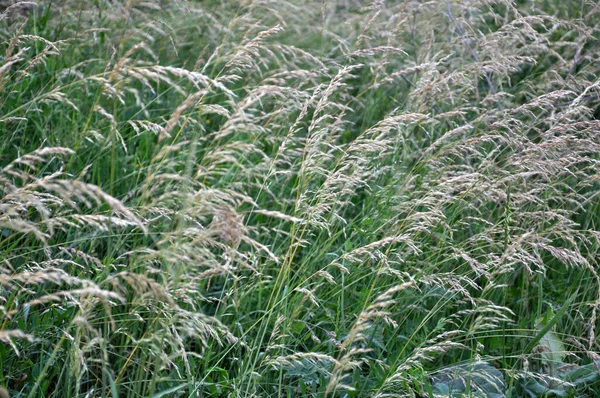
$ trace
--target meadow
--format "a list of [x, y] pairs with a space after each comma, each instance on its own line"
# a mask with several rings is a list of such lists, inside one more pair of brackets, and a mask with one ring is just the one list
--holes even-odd
[[42, 0], [0, 4], [0, 397], [123, 397], [472, 397], [487, 398], [600, 397], [600, 347], [598, 342], [600, 217], [600, 3], [592, 0]]

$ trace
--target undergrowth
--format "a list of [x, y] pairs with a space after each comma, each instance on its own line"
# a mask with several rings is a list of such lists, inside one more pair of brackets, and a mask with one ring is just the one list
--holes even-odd
[[316, 1], [247, 0], [47, 1], [3, 5], [0, 26], [0, 382], [13, 397], [395, 397], [471, 396], [492, 397], [592, 396], [600, 394], [598, 378], [599, 241], [600, 5], [593, 1]]

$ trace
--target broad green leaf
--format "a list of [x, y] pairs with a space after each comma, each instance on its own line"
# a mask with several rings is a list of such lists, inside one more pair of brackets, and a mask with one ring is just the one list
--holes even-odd
[[577, 292], [575, 292], [560, 308], [557, 313], [548, 320], [538, 331], [534, 337], [525, 348], [525, 353], [530, 353], [532, 349], [538, 345], [541, 341], [552, 329], [558, 322], [561, 318], [567, 311], [577, 296]]

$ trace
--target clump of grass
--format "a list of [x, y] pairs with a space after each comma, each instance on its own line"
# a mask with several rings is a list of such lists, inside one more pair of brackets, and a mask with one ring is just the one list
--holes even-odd
[[588, 370], [597, 363], [598, 258], [598, 103], [598, 6], [585, 1], [577, 4], [461, 1], [405, 2], [310, 1], [152, 2], [26, 2], [5, 7], [0, 22], [0, 130], [0, 322], [0, 383], [15, 396], [372, 396], [497, 395], [594, 394], [598, 386]]

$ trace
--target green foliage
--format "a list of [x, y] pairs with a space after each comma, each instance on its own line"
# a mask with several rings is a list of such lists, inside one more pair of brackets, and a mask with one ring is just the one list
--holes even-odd
[[0, 35], [0, 384], [14, 397], [362, 397], [425, 396], [530, 397], [598, 395], [596, 331], [600, 296], [597, 262], [599, 246], [599, 46], [600, 8], [593, 2], [515, 1], [240, 1], [28, 1], [2, 9]]

